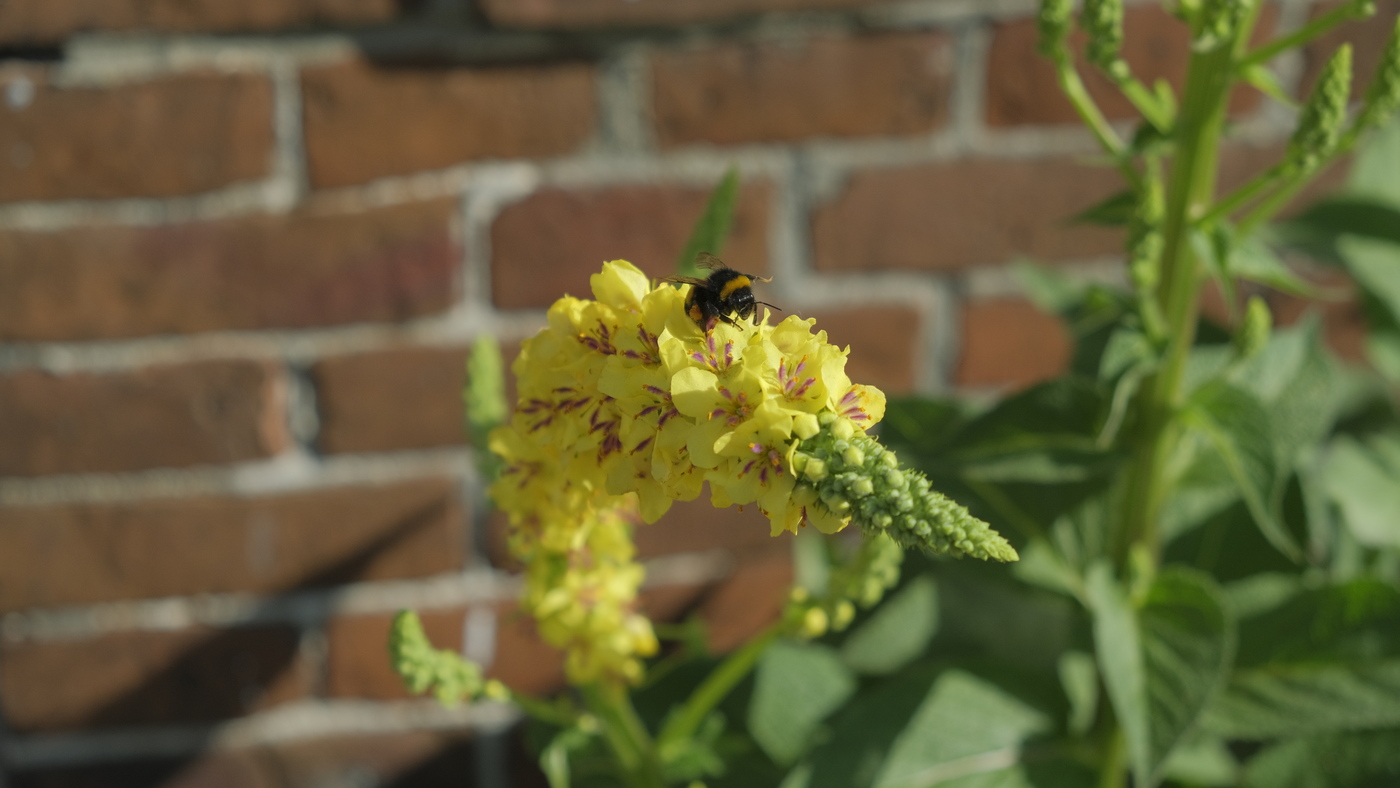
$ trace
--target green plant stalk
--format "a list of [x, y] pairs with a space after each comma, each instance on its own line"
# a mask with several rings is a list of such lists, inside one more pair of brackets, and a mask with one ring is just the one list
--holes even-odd
[[1084, 123], [1094, 135], [1100, 145], [1112, 159], [1125, 179], [1137, 190], [1141, 176], [1133, 166], [1126, 146], [1092, 99], [1082, 81], [1072, 61], [1068, 56], [1055, 58], [1058, 78], [1062, 90]]
[[1156, 297], [1167, 325], [1168, 346], [1161, 369], [1146, 380], [1136, 403], [1137, 427], [1124, 494], [1122, 524], [1113, 541], [1114, 557], [1122, 567], [1134, 542], [1143, 544], [1154, 558], [1160, 553], [1158, 521], [1169, 484], [1169, 460], [1180, 433], [1173, 420], [1182, 398], [1181, 383], [1186, 361], [1194, 342], [1199, 309], [1200, 265], [1189, 238], [1198, 219], [1208, 213], [1214, 198], [1220, 138], [1223, 132], [1235, 58], [1252, 31], [1259, 9], [1258, 3], [1237, 30], [1235, 44], [1192, 53], [1176, 135], [1177, 149], [1168, 180], [1166, 213], [1163, 230], [1162, 274]]
[[1304, 45], [1327, 32], [1338, 24], [1352, 19], [1361, 18], [1355, 12], [1351, 3], [1344, 3], [1316, 18], [1290, 33], [1273, 40], [1241, 57], [1236, 63], [1237, 72], [1242, 73], [1249, 68], [1266, 62], [1287, 50]]
[[602, 725], [604, 736], [615, 756], [625, 781], [632, 788], [665, 788], [655, 748], [647, 731], [635, 712], [625, 687], [618, 685], [595, 684], [582, 685], [579, 690], [586, 704]]
[[667, 721], [657, 738], [657, 746], [660, 751], [666, 751], [677, 743], [693, 737], [700, 726], [713, 710], [753, 669], [758, 659], [782, 630], [785, 622], [780, 621], [750, 640], [720, 663], [692, 693], [681, 710]]
[[1283, 166], [1276, 165], [1237, 189], [1219, 201], [1200, 221], [1201, 226], [1212, 225], [1234, 213], [1279, 183], [1284, 177]]
[[1119, 61], [1123, 66], [1118, 70], [1109, 69], [1104, 72], [1115, 84], [1123, 94], [1145, 118], [1151, 124], [1159, 131], [1165, 134], [1170, 132], [1172, 118], [1168, 108], [1163, 106], [1157, 95], [1150, 90], [1139, 80], [1131, 75], [1125, 61]]

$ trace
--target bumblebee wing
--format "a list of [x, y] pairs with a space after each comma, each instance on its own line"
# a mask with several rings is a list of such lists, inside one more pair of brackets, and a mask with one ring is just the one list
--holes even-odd
[[703, 270], [718, 270], [727, 269], [728, 267], [724, 262], [712, 254], [705, 252], [699, 252], [696, 257], [695, 263], [697, 267]]
[[659, 281], [674, 283], [697, 285], [707, 285], [707, 279], [682, 276], [669, 276], [663, 277]]

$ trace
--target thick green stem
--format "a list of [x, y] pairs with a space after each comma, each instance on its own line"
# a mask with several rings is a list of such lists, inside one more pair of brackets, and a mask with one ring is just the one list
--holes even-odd
[[1126, 787], [1128, 774], [1127, 763], [1127, 751], [1125, 738], [1121, 728], [1116, 728], [1109, 734], [1106, 752], [1100, 766], [1098, 788], [1122, 788]]
[[665, 751], [674, 744], [691, 738], [713, 710], [752, 670], [758, 659], [784, 627], [783, 622], [778, 622], [756, 636], [730, 655], [714, 669], [700, 686], [695, 689], [685, 704], [663, 727], [658, 737], [657, 744], [660, 750]]
[[[1191, 55], [1183, 103], [1176, 131], [1176, 151], [1167, 186], [1160, 282], [1156, 299], [1167, 325], [1168, 347], [1160, 370], [1145, 381], [1136, 403], [1137, 423], [1124, 495], [1122, 525], [1113, 542], [1114, 556], [1125, 562], [1132, 543], [1143, 543], [1155, 557], [1159, 550], [1158, 518], [1168, 485], [1168, 463], [1179, 433], [1173, 421], [1182, 399], [1181, 383], [1186, 361], [1194, 341], [1199, 308], [1200, 264], [1190, 242], [1196, 221], [1208, 212], [1214, 196], [1220, 139], [1223, 131], [1236, 46], [1225, 46]], [[1249, 36], [1249, 22], [1238, 33], [1237, 44]]]
[[623, 778], [630, 788], [666, 788], [661, 774], [657, 752], [647, 731], [635, 712], [625, 687], [618, 685], [590, 684], [579, 687], [586, 704], [602, 725], [605, 739], [616, 757]]

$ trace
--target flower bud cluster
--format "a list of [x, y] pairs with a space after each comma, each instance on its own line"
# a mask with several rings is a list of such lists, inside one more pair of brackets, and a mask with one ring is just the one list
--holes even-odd
[[464, 659], [453, 651], [433, 648], [425, 633], [420, 619], [415, 613], [405, 610], [396, 616], [390, 631], [389, 649], [392, 666], [413, 694], [420, 694], [431, 688], [438, 701], [446, 705], [477, 698], [482, 695], [497, 698], [505, 694], [498, 682], [484, 680], [478, 665]]
[[1119, 57], [1123, 42], [1123, 0], [1086, 0], [1080, 15], [1080, 26], [1087, 32], [1089, 39], [1086, 52], [1089, 62], [1103, 70], [1111, 72], [1127, 68]]
[[854, 521], [868, 534], [885, 534], [902, 547], [917, 547], [926, 551], [1002, 561], [1016, 561], [1016, 552], [1005, 539], [954, 501], [933, 490], [924, 473], [901, 467], [896, 456], [870, 437], [836, 416], [822, 415], [820, 432], [799, 444], [792, 463], [800, 479], [792, 497], [807, 509], [807, 518], [826, 531], [824, 525], [833, 519]]
[[1350, 93], [1352, 70], [1352, 52], [1349, 44], [1344, 44], [1329, 60], [1301, 113], [1297, 127], [1289, 142], [1285, 158], [1285, 166], [1297, 171], [1308, 172], [1319, 166], [1336, 150], [1346, 119], [1346, 110]]
[[816, 597], [802, 587], [793, 588], [784, 616], [792, 632], [807, 639], [819, 637], [830, 631], [843, 632], [854, 619], [858, 608], [867, 609], [878, 603], [889, 589], [898, 583], [904, 551], [892, 538], [876, 533], [868, 533], [847, 561], [833, 567], [824, 593]]
[[1373, 79], [1367, 90], [1363, 107], [1357, 122], [1358, 129], [1365, 130], [1383, 125], [1400, 107], [1400, 18], [1397, 18], [1380, 63]]
[[1067, 43], [1072, 21], [1072, 10], [1073, 0], [1043, 0], [1037, 19], [1039, 37], [1038, 42], [1038, 50], [1046, 56], [1057, 60], [1068, 57]]

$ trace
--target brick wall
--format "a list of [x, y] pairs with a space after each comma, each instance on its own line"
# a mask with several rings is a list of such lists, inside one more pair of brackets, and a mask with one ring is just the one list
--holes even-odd
[[[393, 610], [414, 606], [439, 644], [459, 645], [516, 687], [545, 692], [561, 686], [560, 662], [513, 607], [518, 583], [501, 551], [500, 521], [486, 519], [459, 408], [464, 349], [483, 331], [515, 344], [542, 324], [544, 308], [562, 292], [583, 293], [602, 260], [627, 257], [655, 276], [668, 272], [711, 186], [733, 162], [745, 176], [727, 259], [775, 278], [763, 297], [819, 323], [852, 349], [851, 376], [891, 392], [999, 392], [1057, 373], [1069, 353], [1064, 332], [1017, 293], [1008, 264], [1028, 256], [1087, 276], [1117, 278], [1117, 233], [1064, 224], [1065, 217], [1117, 190], [1034, 54], [1031, 0], [264, 0], [12, 0], [0, 3], [0, 766], [2, 786], [209, 786], [538, 784], [511, 736], [512, 712], [496, 706], [449, 710], [405, 696], [385, 664], [384, 637]], [[772, 615], [791, 572], [785, 548], [754, 515], [684, 506], [637, 536], [652, 570], [644, 604], [657, 618], [704, 617], [715, 649], [730, 648]], [[1130, 59], [1147, 75], [1180, 80], [1182, 34], [1152, 2], [1128, 12]], [[1290, 129], [1287, 113], [1241, 93], [1229, 177], [1237, 179], [1266, 163]], [[1400, 2], [1389, 0], [1380, 20], [1344, 31], [1372, 64]], [[1267, 23], [1293, 28], [1326, 3], [1276, 2]], [[1281, 61], [1285, 82], [1311, 80], [1323, 53]], [[1127, 115], [1093, 79], [1111, 118]]]

